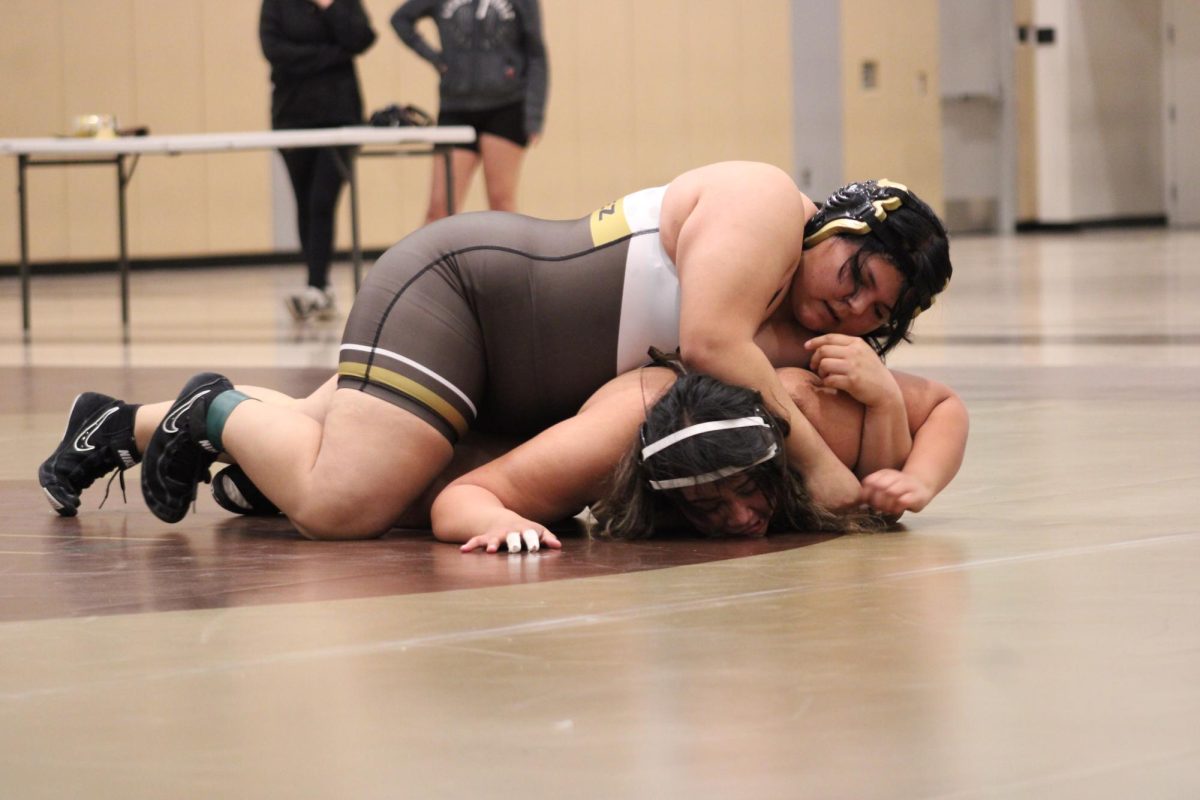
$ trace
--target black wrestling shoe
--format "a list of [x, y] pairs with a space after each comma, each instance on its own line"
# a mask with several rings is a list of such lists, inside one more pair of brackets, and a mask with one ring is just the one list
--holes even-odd
[[143, 458], [142, 489], [147, 506], [161, 520], [171, 523], [181, 520], [195, 499], [198, 483], [210, 481], [208, 469], [218, 455], [216, 448], [207, 438], [206, 419], [209, 405], [216, 396], [233, 388], [233, 384], [223, 376], [212, 373], [201, 373], [190, 379], [153, 434]]
[[251, 516], [267, 516], [280, 514], [280, 509], [261, 492], [238, 465], [232, 465], [216, 474], [212, 482], [212, 494], [218, 505], [233, 513]]
[[82, 491], [99, 478], [118, 469], [124, 489], [123, 472], [138, 463], [139, 459], [133, 432], [134, 417], [138, 407], [99, 393], [85, 392], [76, 397], [70, 411], [64, 435], [58, 447], [38, 468], [38, 479], [44, 493], [53, 509], [61, 516], [76, 516]]

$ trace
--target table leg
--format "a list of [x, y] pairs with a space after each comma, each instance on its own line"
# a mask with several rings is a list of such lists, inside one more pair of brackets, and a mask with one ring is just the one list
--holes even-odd
[[455, 202], [452, 157], [452, 147], [444, 146], [440, 147], [444, 162], [446, 192], [447, 216], [455, 214]]
[[117, 155], [115, 161], [117, 172], [117, 189], [118, 211], [120, 287], [121, 305], [121, 317], [124, 342], [129, 343], [129, 278], [130, 266], [128, 254], [127, 228], [126, 188], [128, 181], [124, 167], [126, 158], [122, 155]]
[[28, 159], [27, 155], [18, 155], [19, 230], [20, 248], [20, 271], [23, 333], [24, 341], [28, 344], [31, 336], [30, 305], [30, 281], [28, 215], [28, 208], [26, 178]]
[[347, 171], [350, 194], [350, 209], [352, 232], [352, 255], [354, 286], [354, 292], [356, 296], [361, 285], [362, 257], [356, 164], [356, 152], [348, 152], [347, 157]]

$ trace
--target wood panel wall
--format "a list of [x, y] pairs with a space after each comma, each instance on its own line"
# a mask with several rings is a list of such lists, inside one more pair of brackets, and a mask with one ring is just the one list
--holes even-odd
[[[545, 139], [528, 157], [520, 195], [522, 211], [551, 218], [581, 215], [623, 192], [666, 181], [686, 168], [717, 160], [739, 158], [763, 160], [791, 169], [791, 69], [788, 0], [613, 0], [605, 3], [543, 0], [544, 23], [551, 62], [551, 90]], [[160, 134], [269, 128], [269, 80], [257, 39], [258, 3], [248, 0], [40, 0], [36, 3], [7, 3], [0, 36], [0, 137], [65, 134], [73, 114], [115, 113], [123, 125], [143, 124]], [[130, 189], [130, 245], [132, 256], [144, 258], [272, 251], [271, 153], [143, 157]], [[30, 172], [33, 260], [109, 259], [115, 254], [115, 177], [110, 167], [39, 169]], [[371, 159], [360, 162], [364, 244], [385, 247], [421, 222], [424, 213], [430, 165], [428, 159]], [[369, 110], [399, 100], [436, 110], [436, 79], [432, 70], [399, 42], [387, 21], [399, 0], [365, 0], [380, 39], [358, 63]], [[0, 263], [17, 260], [15, 158], [0, 164]], [[478, 185], [468, 197], [468, 209], [485, 207]], [[347, 213], [344, 202], [338, 240], [348, 243]]]
[[[887, 177], [907, 184], [940, 214], [944, 207], [938, 1], [934, 0], [907, 0], [901, 4], [889, 0], [842, 0], [842, 57], [844, 170], [848, 179]], [[863, 88], [862, 64], [868, 60], [877, 64], [876, 88]]]

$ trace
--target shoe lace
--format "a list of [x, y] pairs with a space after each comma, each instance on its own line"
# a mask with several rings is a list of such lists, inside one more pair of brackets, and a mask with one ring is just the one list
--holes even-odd
[[99, 505], [99, 508], [102, 509], [109, 496], [111, 485], [114, 479], [119, 479], [119, 484], [122, 494], [123, 502], [127, 504], [126, 486], [124, 476], [125, 468], [122, 467], [117, 469], [110, 477], [107, 483], [104, 496]]

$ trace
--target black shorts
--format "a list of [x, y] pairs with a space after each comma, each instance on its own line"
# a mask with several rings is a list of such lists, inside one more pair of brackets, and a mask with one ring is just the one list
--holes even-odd
[[455, 144], [454, 147], [468, 149], [478, 153], [480, 149], [478, 137], [484, 134], [498, 136], [514, 143], [521, 147], [527, 147], [528, 137], [525, 127], [524, 112], [524, 102], [519, 101], [511, 104], [495, 108], [476, 111], [439, 111], [437, 124], [441, 126], [462, 125], [473, 127], [477, 134], [476, 140], [468, 144]]

